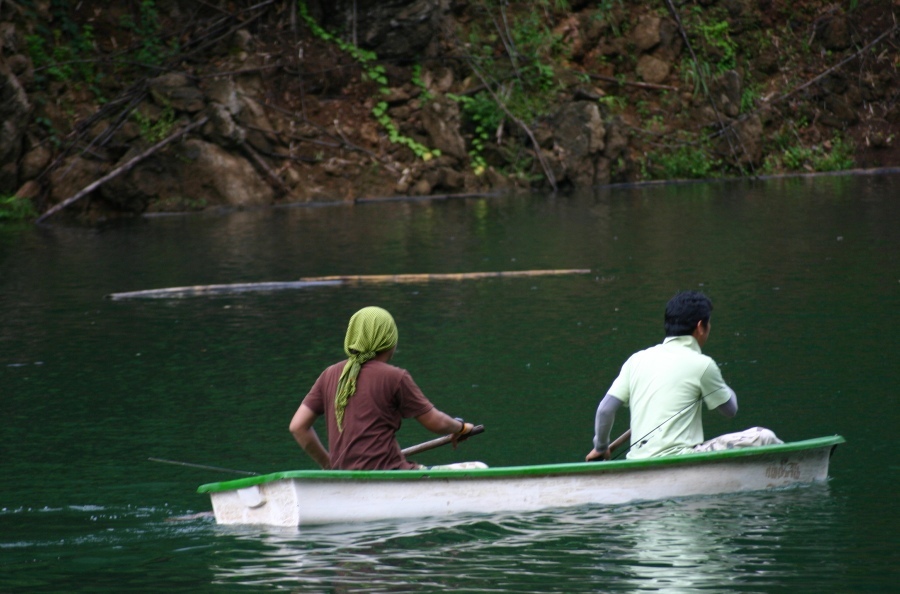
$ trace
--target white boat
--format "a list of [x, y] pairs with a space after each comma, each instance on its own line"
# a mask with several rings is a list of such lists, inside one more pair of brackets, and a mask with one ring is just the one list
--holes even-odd
[[459, 470], [343, 471], [306, 470], [279, 472], [199, 486], [198, 493], [209, 493], [218, 524], [255, 524], [294, 527], [321, 524], [362, 522], [389, 519], [436, 517], [467, 513], [528, 512], [542, 509], [588, 505], [611, 505], [644, 501], [773, 489], [826, 481], [830, 458], [837, 445], [846, 441], [838, 435], [782, 444], [638, 460], [522, 466]]

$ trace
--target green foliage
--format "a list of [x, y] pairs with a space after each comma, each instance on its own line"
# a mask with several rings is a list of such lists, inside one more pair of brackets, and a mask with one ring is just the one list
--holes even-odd
[[716, 65], [718, 73], [733, 69], [736, 65], [736, 57], [737, 45], [731, 38], [729, 34], [729, 26], [727, 21], [724, 20], [708, 23], [699, 22], [697, 27], [707, 47], [715, 48], [720, 53], [720, 57]]
[[753, 110], [759, 98], [759, 90], [753, 85], [749, 85], [744, 88], [741, 96], [740, 113], [746, 113]]
[[472, 96], [462, 96], [450, 95], [450, 98], [458, 102], [466, 119], [474, 128], [469, 154], [471, 161], [471, 165], [476, 175], [481, 175], [487, 167], [484, 151], [493, 133], [501, 126], [506, 115], [501, 108], [488, 93], [482, 91]]
[[170, 105], [166, 105], [163, 109], [159, 117], [155, 120], [138, 111], [132, 112], [132, 117], [139, 125], [142, 138], [154, 144], [161, 141], [171, 135], [176, 125], [176, 117], [173, 109]]
[[681, 68], [682, 76], [685, 83], [692, 86], [694, 95], [698, 95], [703, 89], [706, 81], [711, 78], [711, 69], [709, 64], [704, 62], [696, 62], [687, 57], [682, 60]]
[[614, 112], [622, 111], [627, 105], [627, 100], [623, 97], [616, 95], [606, 95], [598, 99], [599, 104], [607, 107]]
[[706, 90], [707, 83], [713, 76], [737, 68], [737, 43], [730, 37], [728, 21], [724, 19], [716, 20], [699, 5], [695, 5], [689, 13], [691, 23], [687, 30], [697, 32], [691, 44], [696, 50], [696, 60], [686, 57], [682, 60], [681, 67], [682, 77], [685, 83], [693, 86], [694, 95]]
[[721, 161], [711, 157], [707, 147], [690, 144], [684, 144], [672, 150], [665, 150], [655, 151], [649, 154], [643, 166], [643, 178], [648, 179], [705, 179], [713, 176], [717, 167], [721, 165]]
[[472, 67], [493, 92], [481, 92], [471, 97], [453, 97], [462, 106], [463, 126], [472, 133], [469, 153], [473, 169], [479, 174], [486, 169], [485, 148], [491, 137], [503, 124], [509, 113], [512, 117], [528, 124], [548, 114], [556, 104], [556, 95], [561, 87], [553, 65], [564, 52], [561, 35], [553, 31], [550, 10], [565, 10], [565, 3], [540, 0], [527, 10], [521, 10], [513, 14], [508, 10], [513, 5], [501, 0], [486, 0], [479, 5], [487, 13], [485, 18], [473, 21], [466, 44]]
[[[37, 23], [32, 33], [25, 37], [29, 56], [35, 68], [35, 85], [40, 89], [51, 81], [62, 81], [77, 85], [84, 84], [93, 91], [101, 103], [105, 101], [97, 84], [103, 81], [105, 68], [97, 68], [98, 53], [95, 47], [95, 34], [92, 24], [78, 25], [71, 16], [76, 4], [65, 0], [51, 0], [50, 8], [52, 18], [48, 21], [38, 17], [32, 3], [26, 2], [24, 8], [27, 15]], [[140, 39], [140, 44], [132, 55], [126, 56], [122, 63], [136, 63], [157, 66], [178, 51], [177, 41], [173, 41], [169, 48], [164, 45], [162, 38], [164, 32], [154, 0], [143, 0], [139, 3], [137, 18], [127, 15], [122, 18], [121, 25]]]
[[21, 221], [33, 219], [37, 216], [37, 212], [31, 200], [19, 197], [14, 196], [0, 196], [0, 222], [5, 221]]
[[415, 64], [412, 69], [412, 83], [421, 90], [419, 98], [424, 102], [428, 102], [433, 98], [426, 86], [422, 78], [422, 66], [419, 64]]
[[49, 32], [52, 41], [39, 34], [26, 35], [26, 44], [29, 55], [35, 68], [35, 83], [41, 88], [48, 80], [59, 81], [69, 81], [76, 79], [93, 85], [102, 75], [98, 73], [90, 57], [93, 52], [93, 27], [86, 24], [81, 31], [77, 31], [72, 37], [61, 28]]
[[647, 100], [638, 100], [635, 104], [635, 109], [637, 113], [641, 119], [646, 119], [650, 117], [650, 113]]
[[142, 41], [136, 51], [134, 59], [141, 64], [155, 66], [161, 65], [169, 55], [177, 52], [177, 43], [170, 48], [171, 52], [166, 50], [161, 38], [162, 27], [154, 0], [142, 0], [139, 6], [139, 11], [136, 19], [130, 15], [123, 16], [121, 22], [122, 27], [131, 31]]
[[54, 126], [51, 120], [44, 116], [36, 116], [34, 119], [34, 123], [39, 127], [44, 129], [51, 143], [57, 148], [61, 147], [62, 142], [60, 138], [60, 133]]
[[[474, 65], [488, 81], [495, 85], [499, 95], [514, 116], [527, 122], [546, 114], [552, 107], [559, 86], [552, 64], [562, 49], [560, 36], [553, 32], [545, 16], [537, 10], [530, 10], [517, 17], [487, 19], [473, 26], [469, 39]], [[487, 11], [500, 11], [499, 2], [492, 0], [484, 3]], [[501, 46], [505, 52], [504, 58], [499, 51]]]
[[623, 33], [621, 26], [615, 18], [610, 18], [617, 6], [621, 9], [623, 6], [623, 0], [599, 0], [596, 7], [596, 10], [593, 15], [593, 19], [601, 19], [607, 22], [611, 29], [615, 37], [621, 37]]
[[384, 87], [389, 85], [384, 67], [376, 63], [377, 55], [373, 52], [358, 47], [325, 30], [310, 16], [305, 0], [299, 0], [298, 5], [301, 17], [310, 29], [313, 35], [325, 41], [335, 44], [339, 49], [352, 57], [364, 69], [364, 77]]
[[[762, 168], [763, 173], [794, 172], [819, 172], [840, 171], [854, 168], [853, 147], [851, 143], [836, 135], [833, 139], [816, 145], [806, 146], [799, 142], [799, 137], [796, 143], [783, 146], [781, 151], [767, 155]], [[784, 145], [784, 136], [778, 139]]]
[[[379, 89], [382, 94], [389, 94], [387, 74], [385, 68], [377, 62], [377, 55], [373, 52], [365, 50], [345, 41], [322, 28], [311, 16], [304, 0], [298, 0], [298, 6], [301, 17], [315, 36], [323, 40], [334, 44], [340, 49], [349, 55], [363, 68], [364, 78], [372, 81], [379, 85]], [[419, 157], [427, 161], [442, 154], [438, 149], [430, 149], [411, 138], [401, 134], [399, 130], [388, 113], [388, 106], [386, 102], [382, 101], [373, 106], [372, 113], [377, 122], [387, 131], [390, 142], [408, 147]]]
[[388, 114], [388, 104], [382, 100], [373, 108], [372, 113], [375, 118], [388, 133], [388, 137], [391, 143], [398, 144], [408, 147], [420, 158], [427, 161], [434, 157], [440, 156], [441, 152], [436, 149], [430, 149], [411, 138], [401, 134]]

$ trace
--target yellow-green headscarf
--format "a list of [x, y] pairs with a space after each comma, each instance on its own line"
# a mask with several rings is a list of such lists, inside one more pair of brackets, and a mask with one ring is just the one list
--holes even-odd
[[349, 321], [343, 349], [349, 358], [342, 371], [338, 384], [335, 400], [335, 409], [338, 428], [342, 431], [342, 425], [345, 409], [350, 397], [356, 392], [356, 380], [363, 364], [372, 359], [379, 353], [395, 346], [398, 341], [398, 329], [390, 313], [379, 307], [370, 306], [357, 311]]

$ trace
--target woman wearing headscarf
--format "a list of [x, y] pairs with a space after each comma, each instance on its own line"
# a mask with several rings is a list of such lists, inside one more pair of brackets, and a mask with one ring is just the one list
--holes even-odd
[[[395, 436], [404, 418], [414, 418], [430, 431], [440, 434], [462, 435], [471, 431], [474, 425], [451, 417], [437, 409], [424, 395], [407, 371], [389, 364], [398, 343], [398, 329], [390, 313], [380, 307], [365, 307], [354, 314], [349, 321], [344, 343], [344, 350], [348, 358], [325, 369], [304, 399], [291, 420], [290, 430], [297, 442], [323, 469], [370, 470], [415, 469], [420, 465], [405, 459]], [[325, 448], [312, 426], [316, 419], [323, 414], [326, 419], [329, 449]]]

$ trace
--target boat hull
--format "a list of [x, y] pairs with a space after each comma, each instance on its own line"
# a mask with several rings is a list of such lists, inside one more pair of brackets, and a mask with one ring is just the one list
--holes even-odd
[[826, 481], [832, 449], [845, 440], [837, 436], [786, 444], [645, 460], [494, 468], [459, 471], [302, 471], [286, 472], [201, 486], [199, 491], [209, 493], [218, 524], [256, 524], [292, 526], [443, 516], [468, 513], [524, 512], [550, 508], [593, 504], [610, 505], [642, 501], [763, 490]]

